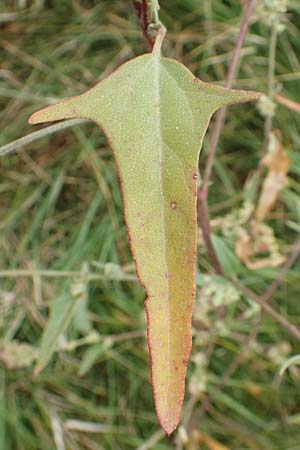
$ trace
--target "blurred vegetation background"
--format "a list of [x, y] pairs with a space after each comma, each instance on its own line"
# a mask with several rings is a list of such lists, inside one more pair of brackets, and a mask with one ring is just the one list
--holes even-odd
[[[248, 298], [223, 279], [215, 276], [203, 244], [200, 229], [197, 274], [197, 299], [194, 318], [194, 344], [188, 371], [187, 389], [181, 425], [171, 438], [166, 438], [156, 419], [150, 382], [149, 360], [145, 336], [144, 291], [137, 281], [127, 239], [122, 210], [122, 201], [112, 154], [100, 130], [92, 124], [81, 124], [35, 141], [17, 152], [1, 158], [0, 175], [0, 449], [7, 450], [198, 450], [298, 450], [300, 446], [300, 395], [299, 342]], [[298, 0], [259, 0], [256, 6], [241, 56], [239, 71], [234, 87], [257, 90], [267, 94], [259, 103], [229, 107], [222, 133], [209, 196], [214, 245], [225, 271], [261, 296], [276, 278], [300, 231], [300, 131], [299, 110], [300, 92], [300, 4]], [[129, 0], [1, 0], [0, 5], [0, 147], [35, 130], [26, 123], [29, 115], [38, 108], [83, 91], [110, 73], [122, 63], [148, 50]], [[160, 17], [169, 30], [163, 54], [181, 61], [203, 80], [223, 84], [238, 34], [245, 0], [162, 0]], [[279, 171], [284, 183], [273, 208], [257, 220], [258, 205], [262, 203], [261, 187], [273, 168], [260, 165], [263, 155], [276, 152], [279, 147], [288, 159], [288, 174]], [[297, 260], [271, 299], [272, 307], [293, 324], [300, 327], [300, 272]], [[208, 133], [200, 160], [200, 174], [209, 146]], [[47, 367], [39, 374], [33, 372], [37, 360]]]

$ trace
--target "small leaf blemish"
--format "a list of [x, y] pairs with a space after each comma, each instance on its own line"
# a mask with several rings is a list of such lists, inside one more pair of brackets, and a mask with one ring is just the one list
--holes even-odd
[[177, 204], [174, 202], [173, 201], [170, 205], [173, 210], [175, 210], [177, 208]]

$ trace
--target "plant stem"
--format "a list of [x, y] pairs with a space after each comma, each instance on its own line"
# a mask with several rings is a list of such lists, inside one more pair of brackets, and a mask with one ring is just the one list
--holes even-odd
[[[223, 274], [222, 269], [215, 252], [211, 238], [211, 230], [208, 204], [207, 200], [208, 196], [208, 189], [218, 144], [226, 113], [226, 108], [224, 107], [217, 112], [214, 126], [211, 138], [210, 148], [204, 172], [202, 184], [198, 191], [198, 206], [199, 218], [207, 251], [216, 273]], [[257, 0], [249, 0], [245, 10], [239, 33], [226, 78], [225, 86], [229, 88], [231, 87], [235, 76], [241, 50], [248, 28], [250, 20], [256, 1]]]
[[160, 6], [158, 0], [131, 0], [136, 13], [139, 23], [139, 24], [146, 39], [153, 49], [155, 42], [155, 33], [152, 32], [155, 30], [160, 32], [160, 30], [165, 28], [159, 18], [159, 14]]
[[[215, 252], [211, 238], [211, 232], [208, 202], [208, 189], [218, 144], [226, 113], [226, 108], [223, 108], [217, 112], [215, 124], [211, 138], [211, 142], [210, 149], [204, 173], [203, 181], [198, 193], [198, 206], [199, 218], [208, 255], [217, 274], [224, 275], [221, 265]], [[226, 78], [225, 87], [230, 88], [234, 80], [242, 46], [247, 32], [250, 20], [255, 4], [255, 0], [249, 0], [245, 10], [236, 45]], [[297, 329], [283, 318], [268, 305], [265, 306], [264, 302], [250, 290], [247, 291], [248, 296], [261, 305], [263, 310], [295, 336], [300, 338], [300, 334], [297, 336]], [[231, 280], [236, 287], [243, 288], [243, 286], [233, 280]], [[234, 371], [235, 365], [232, 366]]]
[[17, 151], [37, 140], [55, 133], [62, 130], [73, 127], [73, 126], [88, 122], [87, 120], [81, 119], [74, 119], [58, 123], [41, 129], [21, 138], [14, 141], [1, 147], [0, 148], [0, 157], [4, 156]]
[[198, 210], [200, 222], [202, 230], [203, 238], [206, 245], [207, 253], [216, 273], [219, 275], [223, 275], [223, 271], [215, 251], [213, 245], [211, 238], [211, 229], [210, 222], [208, 205], [207, 200], [207, 193], [201, 189], [198, 193]]
[[[236, 74], [237, 66], [240, 57], [240, 53], [245, 39], [249, 24], [256, 1], [257, 0], [249, 0], [245, 10], [243, 19], [240, 28], [239, 33], [226, 78], [225, 83], [225, 88], [231, 88]], [[205, 192], [207, 197], [208, 186], [211, 175], [220, 135], [222, 129], [227, 108], [225, 107], [219, 110], [216, 115], [214, 128], [211, 137], [211, 141], [209, 153], [206, 165], [204, 172], [203, 181], [201, 189]]]
[[[275, 68], [276, 54], [277, 38], [278, 34], [277, 30], [274, 25], [272, 28], [271, 35], [269, 50], [268, 78], [268, 96], [270, 100], [274, 100], [275, 88]], [[272, 129], [273, 118], [272, 115], [268, 115], [265, 121], [264, 132], [263, 155], [267, 152], [268, 147], [270, 138], [270, 134]]]
[[275, 310], [267, 303], [263, 300], [264, 296], [261, 297], [257, 295], [251, 290], [244, 286], [236, 280], [229, 278], [228, 280], [241, 292], [246, 296], [261, 306], [262, 310], [269, 315], [272, 319], [278, 323], [292, 336], [300, 343], [300, 331], [296, 326], [292, 324], [279, 313]]
[[[217, 395], [222, 389], [226, 382], [231, 378], [238, 368], [242, 362], [251, 346], [257, 335], [258, 327], [261, 320], [261, 314], [255, 318], [250, 335], [246, 335], [241, 343], [242, 349], [232, 361], [226, 369], [220, 381], [216, 385], [213, 392], [205, 398], [201, 405], [200, 409], [196, 412], [199, 419], [202, 417], [205, 412], [211, 408], [213, 402]], [[192, 411], [189, 413], [192, 414]]]
[[[0, 270], [0, 278], [6, 278], [33, 277], [35, 276], [49, 278], [57, 278], [55, 277], [64, 278], [79, 278], [83, 276], [82, 272], [78, 271], [70, 271], [48, 270], [30, 269], [32, 270], [15, 269], [17, 270]], [[135, 275], [125, 274], [120, 274], [120, 276], [115, 275], [91, 273], [84, 274], [84, 279], [88, 281], [101, 280], [112, 280], [133, 281], [137, 281], [137, 277]]]
[[161, 49], [163, 41], [165, 37], [166, 31], [166, 29], [162, 26], [159, 30], [157, 35], [155, 41], [153, 48], [152, 53], [160, 57], [161, 53]]
[[[211, 138], [211, 143], [206, 165], [204, 171], [203, 181], [198, 193], [198, 206], [199, 218], [208, 255], [216, 273], [222, 275], [224, 275], [221, 265], [215, 252], [211, 238], [211, 232], [208, 202], [207, 203], [209, 185], [218, 144], [222, 127], [224, 123], [226, 108], [222, 108], [217, 113], [214, 127]], [[289, 332], [293, 337], [300, 341], [300, 332], [294, 325], [289, 322], [270, 306], [266, 303], [271, 299], [282, 282], [287, 272], [295, 262], [300, 252], [300, 241], [297, 241], [294, 245], [291, 253], [286, 263], [278, 277], [264, 295], [260, 297], [237, 281], [230, 278], [229, 281], [239, 290], [261, 306], [262, 310]], [[248, 28], [250, 20], [255, 4], [255, 0], [249, 0], [246, 6], [237, 41], [227, 75], [225, 85], [228, 89], [231, 87], [235, 76], [241, 50]], [[270, 50], [270, 58], [272, 61], [269, 66], [269, 94], [273, 95], [274, 89], [274, 67], [276, 44], [277, 35], [274, 33], [271, 39]]]
[[149, 23], [150, 25], [149, 12], [148, 4], [147, 0], [132, 0], [132, 4], [134, 9], [141, 29], [147, 41], [151, 48], [153, 47], [154, 43], [154, 38], [149, 33]]

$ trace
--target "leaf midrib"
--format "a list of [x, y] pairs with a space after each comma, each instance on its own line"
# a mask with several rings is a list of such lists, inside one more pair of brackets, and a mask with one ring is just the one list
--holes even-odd
[[[154, 53], [154, 85], [156, 124], [157, 125], [159, 145], [158, 144], [159, 154], [159, 186], [161, 198], [162, 212], [163, 252], [163, 256], [165, 267], [165, 277], [168, 273], [170, 277], [167, 259], [166, 238], [165, 208], [166, 203], [164, 196], [163, 170], [164, 164], [163, 152], [164, 142], [162, 133], [161, 118], [161, 113], [160, 76], [160, 55]], [[169, 394], [171, 374], [170, 361], [171, 354], [170, 339], [171, 326], [170, 319], [170, 293], [169, 278], [166, 277], [167, 289], [167, 348], [168, 356], [167, 360], [168, 370], [168, 382], [166, 390], [166, 403], [169, 404]]]

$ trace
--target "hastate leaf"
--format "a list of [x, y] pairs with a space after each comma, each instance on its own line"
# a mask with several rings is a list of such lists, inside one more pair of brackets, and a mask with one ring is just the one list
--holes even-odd
[[139, 278], [147, 292], [146, 308], [148, 328], [148, 341], [151, 363], [151, 372], [157, 415], [162, 426], [168, 434], [172, 433], [178, 424], [182, 406], [187, 365], [191, 349], [191, 322], [195, 293], [196, 236], [197, 227], [196, 218], [197, 172], [200, 147], [212, 114], [219, 108], [229, 104], [254, 100], [259, 95], [254, 92], [228, 90], [199, 80], [183, 65], [174, 60], [161, 57], [157, 44], [153, 53], [138, 57], [121, 66], [118, 70], [84, 94], [66, 100], [33, 114], [29, 120], [31, 124], [78, 117], [91, 119], [99, 125], [105, 134], [114, 153], [122, 189], [125, 216], [131, 247]]

